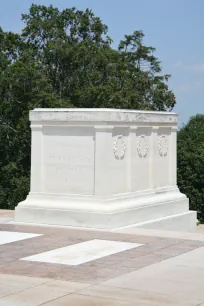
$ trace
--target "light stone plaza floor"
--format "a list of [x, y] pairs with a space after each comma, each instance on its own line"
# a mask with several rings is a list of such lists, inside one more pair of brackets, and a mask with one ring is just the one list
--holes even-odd
[[35, 306], [39, 305], [50, 306], [104, 306], [156, 305], [160, 306], [171, 305], [189, 306], [204, 305], [204, 226], [199, 226], [196, 234], [188, 233], [161, 231], [156, 230], [129, 228], [110, 232], [68, 228], [14, 224], [12, 220], [14, 212], [6, 211], [0, 211], [0, 306]]

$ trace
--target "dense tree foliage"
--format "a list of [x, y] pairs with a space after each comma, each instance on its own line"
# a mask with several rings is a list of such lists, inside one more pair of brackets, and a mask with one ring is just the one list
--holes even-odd
[[204, 115], [197, 115], [191, 118], [187, 124], [179, 131], [178, 136], [178, 184], [181, 192], [185, 193], [190, 200], [190, 208], [194, 210], [198, 211], [198, 219], [202, 222], [204, 222]]
[[112, 39], [107, 35], [108, 29], [90, 10], [80, 11], [74, 8], [61, 11], [51, 6], [47, 7], [36, 5], [32, 5], [28, 14], [22, 15], [25, 27], [20, 35], [4, 32], [0, 27], [0, 173], [0, 208], [12, 208], [27, 195], [29, 187], [30, 147], [30, 136], [28, 114], [30, 109], [37, 107], [85, 107], [89, 108], [98, 107], [156, 110], [172, 110], [175, 103], [175, 96], [168, 88], [167, 82], [170, 75], [161, 75], [161, 64], [154, 55], [155, 49], [144, 45], [143, 40], [144, 34], [140, 31], [136, 31], [131, 35], [126, 35], [119, 45], [117, 50], [111, 47]]

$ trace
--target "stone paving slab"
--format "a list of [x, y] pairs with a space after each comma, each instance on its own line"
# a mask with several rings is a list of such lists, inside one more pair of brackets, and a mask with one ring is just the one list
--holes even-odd
[[[14, 274], [19, 275], [50, 278], [64, 280], [71, 280], [84, 282], [88, 282], [94, 284], [98, 283], [115, 276], [121, 275], [164, 260], [199, 247], [204, 246], [204, 242], [189, 241], [178, 239], [130, 235], [119, 233], [99, 232], [68, 229], [62, 229], [16, 225], [2, 224], [0, 228], [3, 231], [13, 231], [43, 234], [41, 236], [21, 241], [0, 245], [0, 253], [1, 257], [0, 272], [4, 274]], [[25, 261], [21, 261], [22, 258], [30, 256], [81, 242], [92, 240], [93, 239], [100, 239], [125, 242], [139, 243], [144, 244], [137, 248], [114, 254], [91, 261], [87, 263], [76, 266], [63, 265], [59, 264]]]
[[128, 301], [132, 303], [132, 305], [145, 306], [163, 306], [167, 305], [178, 306], [191, 306], [195, 305], [195, 301], [190, 301], [186, 299], [181, 299], [177, 296], [173, 296], [157, 293], [147, 292], [149, 291], [134, 290], [114, 287], [99, 285], [96, 285], [83, 289], [76, 293], [96, 297], [111, 298], [109, 299]]
[[[204, 293], [203, 289], [204, 279], [204, 265], [203, 261], [204, 255], [204, 247], [202, 247], [176, 257], [171, 258], [165, 261], [160, 262], [156, 264], [150, 265], [144, 268], [109, 280], [101, 283], [100, 285], [104, 286], [128, 289], [133, 290], [137, 290], [159, 294], [169, 295], [190, 303], [194, 303], [194, 305], [200, 305], [204, 300]], [[193, 261], [195, 265], [191, 265]]]
[[153, 229], [137, 228], [133, 226], [126, 227], [113, 230], [115, 232], [121, 233], [125, 233], [135, 235], [153, 236], [158, 237], [175, 238], [185, 240], [191, 240], [200, 241], [204, 241], [204, 224], [200, 224], [197, 228], [195, 233], [183, 232], [162, 230]]
[[[71, 292], [79, 290], [80, 286], [80, 284], [67, 282], [54, 282], [50, 283], [46, 283], [36, 286], [34, 286], [25, 290], [20, 291], [1, 298], [0, 301], [0, 305], [3, 306], [35, 306], [43, 304], [49, 301], [51, 301], [68, 294]], [[81, 288], [85, 287], [84, 284], [81, 287]]]
[[[81, 229], [36, 226], [2, 223], [0, 227], [0, 234], [4, 231], [41, 234], [41, 236], [5, 244], [0, 246], [0, 306], [34, 306], [45, 305], [52, 306], [74, 305], [78, 306], [99, 305], [160, 305], [181, 305], [196, 306], [204, 302], [204, 295], [200, 284], [204, 284], [204, 266], [200, 263], [204, 257], [204, 241], [188, 239], [174, 238], [162, 236], [134, 234], [130, 233], [97, 231]], [[113, 254], [74, 266], [62, 264], [40, 262], [22, 261], [22, 258], [91, 240], [94, 239], [143, 244], [142, 246]], [[186, 297], [183, 289], [187, 290]]]
[[0, 296], [1, 298], [18, 292], [40, 285], [49, 281], [51, 280], [44, 278], [27, 277], [23, 276], [13, 275], [1, 274], [0, 277]]
[[76, 306], [74, 305], [81, 306], [131, 306], [136, 305], [127, 301], [123, 301], [116, 299], [117, 300], [101, 297], [103, 298], [99, 297], [92, 296], [94, 297], [83, 295], [75, 294], [72, 294], [65, 296], [50, 302], [43, 304], [43, 306], [67, 306], [71, 305]]
[[1, 209], [0, 212], [0, 219], [9, 218], [9, 219], [13, 219], [14, 217], [14, 210], [8, 210], [4, 209], [6, 210]]

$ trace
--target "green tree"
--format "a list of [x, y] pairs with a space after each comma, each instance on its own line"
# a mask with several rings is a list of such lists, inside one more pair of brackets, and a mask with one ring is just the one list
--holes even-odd
[[160, 110], [172, 110], [175, 104], [175, 96], [168, 88], [167, 82], [170, 75], [161, 75], [161, 64], [154, 55], [155, 49], [144, 45], [143, 40], [144, 35], [142, 31], [136, 31], [131, 35], [126, 35], [116, 50], [111, 47], [112, 40], [108, 35], [108, 27], [101, 22], [100, 18], [96, 17], [91, 10], [80, 11], [73, 8], [60, 11], [52, 6], [31, 5], [29, 13], [21, 16], [26, 25], [20, 34], [3, 32], [0, 27], [0, 169], [1, 173], [0, 180], [0, 208], [12, 208], [25, 197], [29, 189], [30, 149], [30, 133], [28, 115], [30, 110], [37, 107], [74, 107], [101, 108], [105, 107], [133, 109]]
[[190, 208], [194, 210], [198, 211], [198, 217], [201, 222], [204, 222], [204, 115], [198, 114], [190, 119], [188, 123], [179, 131], [178, 136], [178, 185], [181, 191], [181, 192], [185, 193], [190, 200]]

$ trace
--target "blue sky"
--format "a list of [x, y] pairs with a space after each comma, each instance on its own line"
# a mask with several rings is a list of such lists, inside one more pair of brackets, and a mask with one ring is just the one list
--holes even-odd
[[180, 121], [180, 125], [187, 122], [189, 118], [197, 113], [204, 113], [204, 27], [204, 0], [108, 0], [35, 0], [0, 0], [0, 26], [6, 31], [20, 32], [23, 26], [21, 19], [21, 13], [26, 13], [32, 3], [48, 5], [51, 4], [61, 9], [74, 6], [79, 9], [91, 8], [95, 14], [101, 18], [104, 23], [108, 25], [109, 29], [109, 35], [113, 38], [114, 42], [113, 46], [116, 47], [119, 41], [123, 38], [125, 34], [130, 34], [135, 30], [143, 30], [145, 37], [144, 41], [146, 45], [150, 45], [156, 48], [156, 55], [162, 63], [163, 73], [170, 73], [172, 77], [169, 82], [169, 87], [174, 91], [177, 100], [177, 104], [174, 111], [179, 113]]

